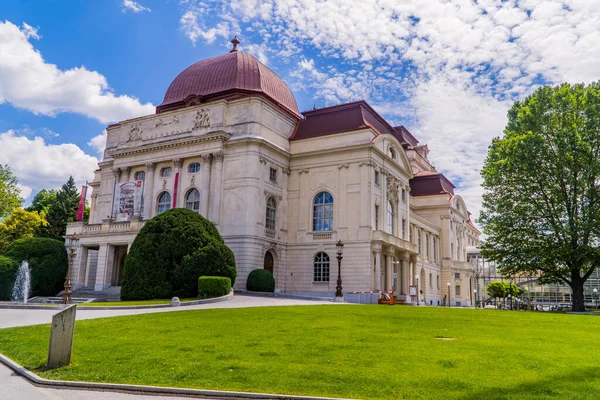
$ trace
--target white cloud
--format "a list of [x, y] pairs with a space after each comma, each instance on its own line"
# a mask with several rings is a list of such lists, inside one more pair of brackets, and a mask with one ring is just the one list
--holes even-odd
[[107, 135], [107, 130], [102, 130], [104, 131], [100, 134], [92, 138], [87, 144], [89, 146], [95, 149], [101, 160], [103, 158], [103, 154], [106, 147]]
[[23, 23], [23, 26], [22, 31], [28, 40], [29, 38], [33, 39], [38, 40], [42, 37], [38, 34], [38, 29], [33, 27], [26, 23]]
[[139, 3], [132, 0], [124, 0], [122, 4], [122, 10], [124, 14], [128, 11], [132, 11], [134, 13], [138, 13], [146, 11], [150, 13], [151, 9], [140, 4]]
[[97, 167], [98, 159], [85, 153], [76, 145], [67, 143], [58, 145], [48, 144], [41, 136], [31, 139], [25, 136], [19, 136], [14, 131], [10, 130], [0, 134], [0, 164], [7, 164], [18, 179], [22, 195], [25, 199], [35, 190], [58, 188], [67, 180], [72, 175], [79, 186], [94, 177], [94, 171]]
[[97, 72], [88, 70], [83, 66], [61, 71], [56, 65], [47, 63], [29, 41], [30, 38], [39, 38], [36, 31], [27, 24], [21, 29], [10, 22], [0, 22], [0, 92], [0, 103], [8, 102], [17, 107], [41, 114], [51, 116], [65, 112], [79, 113], [105, 123], [122, 120], [154, 113], [154, 106], [149, 103], [143, 104], [136, 98], [124, 95], [115, 95], [111, 90], [105, 77]]
[[213, 28], [208, 29], [198, 22], [198, 11], [188, 11], [180, 18], [180, 27], [193, 43], [194, 45], [198, 39], [202, 39], [207, 43], [213, 43], [217, 37], [227, 38], [230, 34], [230, 29], [229, 24], [222, 22], [218, 24]]

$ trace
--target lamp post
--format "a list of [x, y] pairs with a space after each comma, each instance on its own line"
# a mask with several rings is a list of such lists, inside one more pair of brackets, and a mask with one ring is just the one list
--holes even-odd
[[475, 308], [477, 308], [478, 304], [477, 289], [474, 289], [473, 292], [474, 297], [475, 301]]
[[419, 283], [420, 277], [417, 273], [417, 275], [415, 275], [415, 279], [417, 284], [417, 305], [420, 305], [419, 300]]
[[64, 287], [62, 298], [62, 304], [71, 304], [72, 301], [71, 296], [72, 292], [71, 289], [72, 287], [71, 278], [73, 261], [76, 255], [76, 249], [79, 238], [76, 233], [69, 237], [69, 247], [68, 256], [69, 260], [68, 267], [68, 271]]
[[[598, 290], [597, 288], [593, 288], [592, 290], [593, 294], [593, 297], [596, 297], [595, 303], [596, 301], [596, 306], [598, 309]], [[594, 302], [594, 299], [593, 300]]]
[[341, 270], [341, 264], [343, 256], [343, 247], [344, 245], [341, 239], [337, 242], [336, 246], [337, 250], [338, 270], [338, 275], [335, 295], [336, 301], [342, 301], [343, 299], [342, 287]]
[[448, 307], [450, 307], [450, 291], [451, 283], [449, 282], [447, 282], [448, 294]]

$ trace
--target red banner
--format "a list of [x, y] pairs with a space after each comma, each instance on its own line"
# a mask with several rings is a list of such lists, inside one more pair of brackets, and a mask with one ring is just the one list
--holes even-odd
[[177, 200], [177, 196], [179, 180], [179, 173], [178, 171], [175, 175], [174, 187], [174, 191], [173, 198], [172, 208], [176, 208]]
[[85, 200], [86, 198], [87, 191], [87, 187], [85, 184], [82, 188], [79, 203], [77, 215], [77, 221], [80, 221], [84, 219]]

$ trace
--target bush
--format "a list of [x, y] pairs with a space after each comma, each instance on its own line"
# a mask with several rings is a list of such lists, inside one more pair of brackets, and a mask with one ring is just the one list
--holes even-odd
[[203, 276], [217, 276], [228, 277], [233, 285], [237, 274], [233, 252], [228, 248], [214, 225], [200, 215], [190, 210], [177, 208], [166, 211], [147, 221], [136, 237], [125, 260], [121, 293], [121, 300], [139, 300], [177, 297], [186, 298], [198, 296], [198, 277]]
[[268, 270], [262, 269], [255, 269], [249, 274], [246, 287], [248, 291], [269, 292], [274, 292], [275, 286], [275, 280], [272, 274]]
[[198, 279], [198, 298], [208, 298], [224, 296], [230, 293], [231, 289], [231, 282], [230, 278], [226, 277], [214, 276], [200, 276]]
[[0, 300], [11, 300], [13, 286], [16, 275], [19, 265], [17, 262], [10, 258], [2, 256], [0, 256]]
[[31, 296], [55, 296], [63, 289], [65, 280], [68, 270], [68, 258], [64, 242], [55, 239], [35, 237], [22, 239], [16, 241], [11, 244], [4, 253], [3, 256], [10, 258], [15, 261], [18, 265], [24, 260], [28, 260], [31, 270]]

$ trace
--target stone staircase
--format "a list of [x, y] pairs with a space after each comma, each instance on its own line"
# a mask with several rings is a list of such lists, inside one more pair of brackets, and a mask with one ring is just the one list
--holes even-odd
[[95, 301], [116, 301], [120, 300], [120, 287], [110, 287], [102, 291], [95, 291], [90, 288], [83, 288], [77, 289], [72, 292], [72, 298], [91, 299], [95, 299]]

